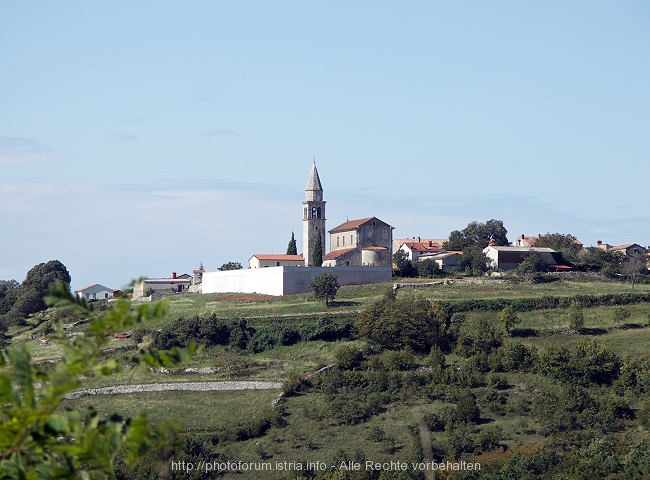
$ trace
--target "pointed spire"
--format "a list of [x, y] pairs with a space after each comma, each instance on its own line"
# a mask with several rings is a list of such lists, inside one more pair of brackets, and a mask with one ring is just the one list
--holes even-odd
[[315, 161], [314, 160], [313, 164], [308, 182], [305, 191], [324, 191], [320, 181]]

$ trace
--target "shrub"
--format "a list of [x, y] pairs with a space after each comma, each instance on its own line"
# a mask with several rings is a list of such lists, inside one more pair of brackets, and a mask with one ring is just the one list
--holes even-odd
[[342, 345], [335, 350], [334, 354], [338, 367], [343, 370], [352, 370], [356, 368], [360, 365], [363, 355], [361, 351], [357, 348], [349, 345]]
[[409, 349], [403, 349], [405, 350], [393, 351], [387, 351], [382, 354], [382, 361], [388, 370], [392, 370], [403, 371], [410, 370], [415, 367], [416, 363], [414, 353]]

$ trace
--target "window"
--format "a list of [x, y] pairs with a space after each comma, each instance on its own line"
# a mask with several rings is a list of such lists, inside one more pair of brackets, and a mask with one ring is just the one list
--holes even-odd
[[342, 238], [343, 242], [343, 246], [345, 246], [345, 237], [343, 236]]
[[276, 266], [280, 266], [280, 262], [278, 260], [276, 263]]
[[354, 239], [353, 235], [350, 235], [350, 244], [353, 245], [354, 243]]
[[339, 247], [339, 241], [340, 239], [337, 235], [336, 240], [336, 246]]
[[321, 216], [321, 207], [318, 207], [317, 210], [317, 218], [319, 218], [320, 220]]
[[311, 218], [316, 218], [316, 211], [317, 211], [316, 207], [312, 207], [311, 212]]

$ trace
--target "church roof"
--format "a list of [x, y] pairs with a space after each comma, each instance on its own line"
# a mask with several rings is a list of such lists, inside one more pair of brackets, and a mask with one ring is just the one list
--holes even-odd
[[329, 260], [337, 258], [349, 252], [356, 250], [355, 248], [346, 248], [348, 249], [343, 249], [332, 251], [329, 253], [325, 255], [323, 255], [323, 260]]
[[[329, 229], [329, 233], [335, 233], [340, 231], [344, 231], [358, 229], [362, 225], [374, 219], [383, 223], [386, 223], [375, 217], [368, 217], [366, 218], [346, 221], [346, 222], [330, 230]], [[391, 229], [394, 227], [390, 227]]]
[[308, 191], [322, 191], [323, 189], [322, 185], [320, 181], [318, 173], [315, 162], [314, 161], [311, 171], [309, 179], [305, 190]]

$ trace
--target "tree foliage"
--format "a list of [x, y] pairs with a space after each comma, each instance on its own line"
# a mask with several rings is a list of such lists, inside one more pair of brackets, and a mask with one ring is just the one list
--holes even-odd
[[577, 238], [571, 234], [547, 233], [548, 234], [541, 235], [535, 240], [534, 245], [536, 247], [547, 247], [561, 253], [563, 261], [569, 263], [574, 263], [577, 259], [577, 255], [582, 249], [582, 245], [577, 242]]
[[312, 262], [313, 266], [320, 267], [323, 262], [323, 244], [320, 233], [319, 235], [317, 235], [313, 251], [312, 252]]
[[321, 273], [310, 282], [310, 287], [317, 300], [324, 300], [326, 305], [335, 298], [339, 288], [338, 279], [336, 275], [332, 273]]
[[230, 261], [228, 262], [223, 264], [217, 269], [220, 271], [239, 270], [243, 268], [241, 262], [236, 262]]
[[471, 275], [481, 275], [488, 270], [487, 262], [487, 258], [483, 250], [483, 248], [476, 244], [469, 245], [464, 248], [460, 257], [459, 265], [467, 273]]
[[31, 314], [44, 310], [46, 306], [44, 299], [47, 295], [49, 287], [57, 282], [69, 285], [71, 280], [70, 274], [64, 264], [57, 260], [52, 260], [45, 263], [40, 263], [29, 270], [23, 283], [8, 289], [3, 296], [0, 296], [0, 315], [4, 315], [5, 320], [11, 323], [21, 322]]
[[432, 303], [425, 299], [408, 297], [397, 299], [391, 296], [386, 296], [360, 313], [356, 325], [357, 330], [360, 337], [367, 338], [385, 348], [392, 349], [401, 349], [409, 347], [416, 352], [428, 354], [432, 346], [437, 345], [446, 347], [446, 334], [449, 324], [450, 312], [448, 306], [439, 302]]
[[512, 328], [520, 322], [520, 320], [516, 312], [512, 306], [508, 305], [501, 310], [497, 315], [499, 320], [504, 327], [508, 335], [511, 335]]
[[[165, 306], [159, 303], [139, 305], [133, 309], [128, 300], [119, 299], [112, 308], [100, 316], [83, 300], [72, 295], [67, 285], [57, 282], [51, 289], [48, 304], [78, 309], [91, 319], [83, 336], [68, 339], [59, 323], [56, 328], [56, 340], [63, 348], [63, 358], [53, 367], [45, 367], [34, 363], [29, 350], [23, 345], [13, 346], [0, 353], [0, 478], [116, 478], [112, 460], [119, 454], [124, 454], [128, 463], [135, 463], [142, 454], [163, 440], [171, 438], [169, 427], [163, 424], [153, 429], [148, 426], [144, 416], [126, 420], [117, 414], [102, 419], [91, 407], [86, 413], [60, 409], [65, 396], [80, 386], [80, 378], [111, 374], [120, 368], [114, 359], [105, 360], [103, 350], [112, 334], [132, 327], [145, 321], [160, 319], [165, 313]], [[187, 358], [186, 352], [176, 349], [164, 352], [151, 349], [141, 352], [137, 359], [149, 365], [169, 365]]]
[[292, 232], [290, 241], [289, 241], [286, 253], [288, 255], [297, 255], [297, 246], [294, 234], [294, 232]]
[[646, 259], [643, 257], [627, 257], [621, 266], [621, 274], [630, 281], [633, 289], [635, 284], [645, 276], [648, 274], [647, 263]]
[[482, 249], [491, 243], [497, 246], [503, 246], [508, 245], [507, 233], [502, 220], [491, 219], [483, 223], [474, 221], [470, 223], [462, 231], [456, 230], [451, 232], [449, 236], [449, 240], [442, 245], [447, 250], [455, 250], [460, 251], [469, 246], [476, 245]]
[[399, 277], [412, 277], [416, 276], [417, 272], [412, 261], [408, 259], [408, 254], [403, 250], [399, 249], [393, 256], [393, 262], [394, 266], [393, 275]]

